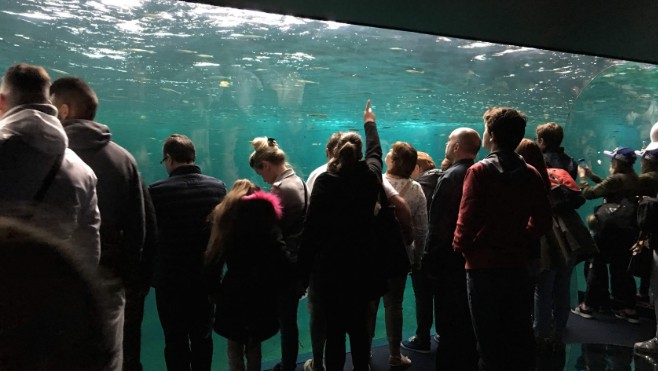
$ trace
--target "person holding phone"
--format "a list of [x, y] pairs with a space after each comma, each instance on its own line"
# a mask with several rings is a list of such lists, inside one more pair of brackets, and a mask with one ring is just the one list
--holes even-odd
[[[637, 237], [637, 231], [624, 229], [611, 222], [601, 223], [595, 214], [588, 218], [596, 244], [601, 251], [592, 258], [587, 278], [587, 288], [584, 301], [572, 310], [573, 313], [587, 319], [592, 318], [595, 311], [610, 306], [610, 296], [608, 290], [608, 264], [610, 264], [610, 286], [614, 298], [621, 302], [622, 308], [614, 311], [615, 316], [631, 323], [639, 323], [639, 318], [635, 309], [636, 293], [636, 287], [635, 282], [631, 274], [627, 272], [627, 266], [631, 255], [630, 249]], [[593, 173], [589, 167], [579, 166], [578, 171], [583, 196], [587, 199], [603, 198], [604, 203], [610, 203], [621, 204], [626, 203], [633, 204], [639, 191], [639, 185], [638, 176], [632, 167], [636, 160], [636, 155], [633, 150], [627, 147], [618, 147], [612, 151], [603, 151], [606, 156], [611, 157], [610, 168], [610, 176], [604, 179]], [[588, 179], [594, 181], [595, 185], [589, 185]]]
[[554, 122], [550, 122], [536, 127], [536, 141], [542, 152], [548, 168], [557, 168], [565, 170], [569, 173], [574, 180], [577, 180], [577, 168], [578, 166], [575, 160], [564, 152], [564, 148], [561, 146], [564, 135], [562, 127], [558, 124]]

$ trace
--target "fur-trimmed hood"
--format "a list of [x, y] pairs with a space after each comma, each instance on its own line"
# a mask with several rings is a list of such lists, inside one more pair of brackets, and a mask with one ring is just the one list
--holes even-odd
[[240, 199], [247, 201], [252, 200], [261, 200], [268, 201], [272, 205], [277, 221], [280, 221], [283, 215], [282, 207], [280, 200], [278, 196], [272, 193], [268, 193], [263, 191], [257, 191], [250, 195], [244, 196]]

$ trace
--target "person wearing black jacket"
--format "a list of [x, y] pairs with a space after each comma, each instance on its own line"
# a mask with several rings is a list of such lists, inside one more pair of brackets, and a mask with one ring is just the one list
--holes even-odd
[[168, 371], [189, 370], [210, 370], [212, 357], [212, 322], [213, 308], [208, 297], [202, 275], [204, 254], [210, 235], [210, 230], [207, 218], [213, 209], [226, 196], [226, 187], [221, 180], [202, 174], [200, 168], [194, 164], [195, 158], [195, 150], [192, 141], [184, 135], [174, 134], [165, 140], [163, 147], [163, 162], [169, 175], [167, 179], [161, 180], [150, 185], [149, 190], [155, 207], [158, 226], [158, 238], [153, 286], [155, 287], [157, 309], [164, 332], [165, 342], [165, 358]]
[[126, 299], [126, 287], [133, 284], [138, 278], [138, 267], [145, 236], [145, 213], [141, 179], [136, 162], [132, 155], [122, 147], [111, 141], [111, 134], [107, 126], [94, 121], [98, 104], [98, 98], [92, 89], [82, 80], [76, 77], [64, 77], [55, 81], [50, 88], [51, 101], [58, 109], [58, 116], [69, 139], [69, 147], [88, 165], [92, 168], [98, 179], [97, 187], [98, 205], [102, 221], [100, 229], [101, 248], [100, 271], [102, 283], [109, 295], [108, 306], [111, 316], [120, 362], [116, 368], [121, 369], [125, 303]]
[[138, 273], [138, 279], [134, 282], [126, 286], [126, 299], [124, 325], [123, 360], [123, 371], [142, 371], [143, 367], [141, 363], [141, 328], [144, 315], [144, 311], [145, 299], [149, 292], [151, 287], [153, 275], [155, 254], [157, 239], [157, 224], [155, 210], [147, 186], [142, 183], [142, 192], [144, 197], [145, 219], [145, 239], [139, 264]]
[[558, 124], [554, 122], [550, 122], [545, 124], [537, 126], [536, 131], [537, 143], [543, 154], [543, 156], [548, 168], [558, 168], [566, 170], [574, 180], [577, 180], [577, 174], [578, 166], [575, 160], [564, 152], [564, 148], [560, 146], [564, 136], [562, 127]]
[[326, 370], [342, 370], [345, 362], [345, 335], [349, 333], [354, 371], [369, 370], [369, 335], [367, 323], [369, 304], [374, 295], [372, 278], [373, 256], [376, 247], [374, 229], [374, 209], [381, 187], [382, 152], [374, 116], [368, 102], [364, 115], [366, 138], [366, 157], [362, 160], [362, 142], [358, 133], [347, 133], [342, 136], [328, 165], [328, 171], [317, 178], [311, 196], [299, 253], [299, 269], [302, 285], [306, 285], [313, 274], [317, 297], [326, 310], [327, 334], [325, 360]]
[[440, 313], [436, 313], [437, 331], [440, 337], [436, 358], [437, 370], [478, 370], [478, 356], [467, 299], [465, 261], [462, 255], [453, 251], [452, 245], [453, 235], [456, 226], [462, 194], [462, 187], [467, 170], [472, 165], [481, 145], [480, 137], [475, 130], [467, 128], [458, 128], [451, 133], [446, 144], [446, 157], [452, 164], [439, 179], [432, 198], [429, 219], [429, 230], [425, 256], [423, 260], [423, 270], [433, 284], [435, 293], [436, 307]]

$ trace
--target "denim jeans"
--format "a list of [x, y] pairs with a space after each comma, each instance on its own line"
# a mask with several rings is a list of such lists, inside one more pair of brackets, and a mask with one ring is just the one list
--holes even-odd
[[[416, 320], [417, 324], [416, 335], [420, 344], [430, 344], [430, 333], [434, 317], [439, 318], [438, 310], [440, 305], [435, 305], [436, 296], [433, 282], [432, 283], [422, 271], [413, 270], [411, 276], [413, 290], [415, 298]], [[465, 289], [465, 279], [464, 281], [464, 291]]]
[[569, 264], [568, 266], [541, 272], [534, 293], [534, 320], [533, 327], [535, 332], [535, 336], [541, 338], [546, 338], [550, 336], [551, 324], [553, 324], [555, 334], [557, 338], [562, 338], [565, 330], [571, 307], [570, 298], [570, 282], [573, 269], [573, 265]]
[[531, 289], [528, 274], [527, 267], [508, 267], [504, 268], [467, 269], [468, 297], [469, 305], [480, 358], [479, 365], [480, 371], [507, 371], [511, 370], [520, 371], [535, 371], [535, 344], [532, 325]]

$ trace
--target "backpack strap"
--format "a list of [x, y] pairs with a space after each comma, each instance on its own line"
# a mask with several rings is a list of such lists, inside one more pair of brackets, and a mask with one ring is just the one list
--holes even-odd
[[34, 201], [39, 202], [43, 201], [45, 195], [52, 184], [55, 176], [61, 167], [62, 161], [64, 156], [60, 154], [55, 159], [47, 175], [43, 180], [41, 185], [34, 197]]

